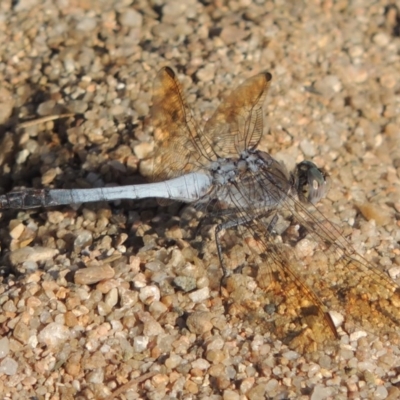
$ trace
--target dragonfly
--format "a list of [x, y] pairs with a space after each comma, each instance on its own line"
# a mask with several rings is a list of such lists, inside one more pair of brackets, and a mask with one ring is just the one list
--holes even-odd
[[[199, 128], [184, 98], [182, 88], [174, 71], [167, 66], [158, 72], [154, 82], [152, 105], [152, 117], [154, 128], [155, 151], [153, 157], [153, 182], [147, 184], [85, 189], [24, 189], [0, 196], [0, 209], [24, 209], [91, 202], [130, 199], [157, 198], [194, 204], [215, 218], [215, 239], [217, 256], [222, 267], [222, 293], [227, 302], [227, 311], [232, 323], [250, 324], [302, 352], [311, 351], [337, 342], [340, 328], [345, 333], [363, 329], [375, 335], [388, 334], [393, 341], [399, 341], [400, 317], [400, 287], [387, 274], [358, 254], [336, 225], [331, 222], [318, 210], [317, 203], [327, 195], [330, 179], [327, 173], [310, 161], [299, 162], [291, 173], [267, 152], [258, 150], [264, 127], [266, 97], [273, 76], [268, 72], [263, 72], [247, 79], [225, 98], [202, 129]], [[304, 243], [315, 243], [305, 255], [296, 250]], [[343, 315], [345, 322], [339, 327], [334, 315]]]

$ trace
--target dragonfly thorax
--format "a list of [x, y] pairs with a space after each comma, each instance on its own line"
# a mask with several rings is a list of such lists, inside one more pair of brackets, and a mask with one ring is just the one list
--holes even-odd
[[252, 207], [259, 208], [275, 208], [284, 200], [291, 189], [290, 176], [284, 166], [265, 152], [253, 150], [242, 151], [239, 157], [235, 158], [222, 158], [217, 160], [212, 163], [210, 170], [212, 177], [214, 188], [212, 195], [227, 207], [233, 207], [248, 208]]

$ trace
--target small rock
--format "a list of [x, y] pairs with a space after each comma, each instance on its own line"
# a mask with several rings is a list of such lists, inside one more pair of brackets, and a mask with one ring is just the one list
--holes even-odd
[[341, 314], [333, 310], [329, 312], [329, 313], [336, 328], [342, 325], [344, 321], [344, 316]]
[[112, 116], [116, 116], [124, 114], [126, 114], [126, 109], [124, 105], [120, 104], [116, 104], [110, 108], [110, 113]]
[[182, 359], [179, 355], [173, 354], [171, 354], [170, 357], [167, 358], [165, 362], [165, 366], [168, 368], [173, 369], [180, 365], [182, 361]]
[[205, 287], [203, 288], [193, 292], [188, 295], [191, 300], [196, 303], [200, 303], [209, 298], [210, 292], [209, 288], [207, 287]]
[[314, 388], [313, 392], [310, 399], [313, 400], [322, 400], [326, 399], [331, 396], [332, 393], [331, 388], [322, 386], [320, 385], [316, 385]]
[[9, 351], [9, 339], [6, 337], [4, 337], [0, 339], [0, 358], [3, 358], [8, 355]]
[[13, 334], [14, 338], [18, 340], [24, 344], [27, 344], [30, 335], [28, 326], [23, 322], [20, 320], [16, 325], [14, 329]]
[[43, 343], [49, 348], [56, 348], [65, 342], [70, 338], [70, 332], [68, 328], [64, 325], [60, 324], [61, 323], [52, 322], [40, 331], [38, 337], [39, 342]]
[[377, 399], [386, 399], [388, 396], [388, 391], [385, 386], [381, 385], [379, 386], [378, 386], [374, 394], [374, 398]]
[[119, 17], [119, 21], [121, 25], [131, 28], [139, 28], [142, 26], [143, 18], [141, 14], [137, 11], [134, 9], [126, 9]]
[[221, 39], [225, 42], [226, 46], [237, 42], [244, 39], [247, 35], [248, 36], [249, 32], [246, 31], [233, 25], [229, 25], [225, 27], [221, 31], [220, 35]]
[[10, 256], [10, 261], [12, 265], [16, 265], [28, 261], [39, 262], [43, 262], [51, 259], [59, 253], [58, 250], [50, 248], [42, 247], [25, 247], [11, 252]]
[[142, 336], [137, 336], [134, 338], [134, 342], [133, 347], [135, 352], [139, 353], [144, 351], [147, 347], [149, 341], [148, 337]]
[[192, 277], [183, 276], [179, 276], [175, 278], [174, 277], [173, 283], [180, 289], [185, 292], [189, 292], [195, 289], [196, 287], [196, 279]]
[[86, 376], [86, 380], [91, 383], [96, 384], [102, 384], [104, 380], [104, 372], [102, 368], [98, 368], [93, 371], [87, 374]]
[[310, 158], [315, 156], [316, 152], [315, 148], [313, 144], [313, 143], [306, 139], [303, 139], [300, 143], [300, 148], [305, 156]]
[[0, 125], [5, 124], [10, 117], [11, 117], [13, 108], [15, 103], [11, 92], [6, 89], [3, 85], [1, 85], [0, 90]]
[[29, 155], [29, 151], [26, 149], [24, 149], [17, 153], [15, 160], [16, 164], [20, 165], [25, 163]]
[[115, 287], [114, 287], [106, 294], [104, 303], [111, 308], [112, 308], [117, 304], [118, 300], [118, 289]]
[[380, 226], [386, 225], [386, 224], [390, 222], [391, 218], [388, 214], [383, 211], [378, 207], [372, 204], [368, 203], [363, 203], [365, 204], [358, 204], [357, 207], [363, 216], [367, 221], [374, 220], [375, 220], [376, 224]]
[[314, 86], [316, 90], [326, 97], [329, 98], [333, 97], [336, 93], [340, 92], [342, 88], [342, 84], [338, 77], [335, 75], [326, 75], [326, 76], [316, 82]]
[[164, 332], [163, 328], [161, 326], [157, 321], [152, 318], [151, 318], [144, 323], [143, 333], [147, 336], [156, 336]]
[[210, 368], [210, 364], [207, 360], [203, 359], [197, 359], [191, 363], [192, 368], [202, 370], [208, 370], [209, 366]]
[[209, 82], [213, 80], [215, 76], [215, 65], [211, 63], [208, 63], [205, 67], [198, 70], [196, 74], [198, 79], [201, 81], [205, 82]]
[[398, 81], [396, 78], [396, 75], [393, 73], [386, 73], [388, 74], [383, 74], [379, 79], [382, 86], [386, 88], [391, 89], [395, 87]]
[[44, 102], [43, 102], [38, 106], [37, 111], [38, 115], [43, 116], [45, 116], [50, 115], [54, 113], [54, 109], [56, 105], [56, 102], [53, 100], [49, 100]]
[[223, 400], [239, 400], [240, 398], [240, 394], [232, 390], [225, 390], [223, 394]]
[[86, 32], [94, 30], [97, 26], [97, 22], [96, 18], [88, 17], [84, 17], [86, 18], [82, 18], [77, 25], [76, 29], [81, 31], [85, 31]]
[[110, 279], [114, 277], [115, 273], [114, 269], [108, 265], [100, 265], [102, 266], [97, 266], [85, 268], [79, 270], [75, 272], [74, 280], [76, 284], [85, 285], [89, 285], [102, 281], [100, 280]]
[[249, 390], [246, 394], [249, 400], [258, 400], [265, 399], [265, 396], [267, 392], [267, 384], [258, 384]]
[[140, 290], [139, 297], [141, 301], [147, 305], [148, 305], [155, 301], [159, 301], [160, 299], [160, 291], [158, 287], [156, 286], [145, 286]]
[[45, 186], [50, 184], [56, 177], [58, 173], [58, 170], [55, 168], [51, 168], [43, 174], [41, 178], [41, 184]]
[[141, 142], [141, 143], [135, 146], [134, 148], [134, 152], [136, 156], [140, 159], [144, 159], [148, 157], [151, 152], [153, 151], [154, 147], [154, 141], [153, 143]]
[[186, 323], [189, 330], [193, 333], [197, 334], [201, 334], [205, 333], [209, 331], [213, 328], [213, 324], [211, 322], [212, 314], [208, 312], [202, 311], [196, 311], [188, 316]]
[[297, 352], [293, 351], [288, 351], [282, 354], [282, 356], [288, 360], [294, 360], [298, 358], [299, 356], [299, 354]]
[[149, 115], [150, 110], [148, 102], [143, 100], [139, 98], [139, 99], [133, 102], [133, 107], [136, 112], [137, 112], [139, 117], [145, 117]]
[[78, 235], [74, 241], [74, 250], [77, 252], [81, 251], [82, 249], [91, 245], [93, 240], [93, 237], [91, 232], [87, 230], [83, 230], [78, 233]]
[[3, 305], [2, 309], [3, 311], [13, 313], [17, 311], [17, 309], [15, 305], [13, 300], [7, 300]]
[[378, 32], [380, 33], [375, 34], [373, 38], [373, 42], [382, 47], [386, 46], [390, 41], [391, 40], [389, 36], [386, 33], [382, 32]]
[[58, 211], [48, 211], [47, 214], [48, 221], [53, 224], [57, 224], [61, 223], [64, 219], [64, 214]]
[[0, 374], [3, 373], [9, 376], [15, 375], [17, 373], [18, 363], [14, 360], [8, 357], [7, 357], [3, 359], [0, 364]]
[[17, 220], [11, 220], [9, 224], [9, 233], [12, 239], [16, 240], [20, 238], [20, 237], [24, 231], [25, 227], [24, 224]]

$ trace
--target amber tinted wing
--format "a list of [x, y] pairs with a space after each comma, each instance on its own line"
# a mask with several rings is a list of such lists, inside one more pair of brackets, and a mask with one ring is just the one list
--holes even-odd
[[315, 241], [319, 243], [307, 261], [307, 267], [320, 277], [313, 288], [323, 300], [330, 310], [335, 310], [343, 314], [345, 323], [344, 327], [347, 332], [358, 330], [364, 330], [378, 336], [389, 334], [397, 344], [400, 340], [400, 287], [383, 271], [356, 252], [346, 238], [342, 236], [338, 229], [331, 223], [315, 208], [311, 206], [314, 212], [298, 204], [294, 217], [308, 234], [303, 240]]
[[[227, 288], [232, 302], [229, 311], [233, 318], [251, 323], [253, 328], [261, 332], [267, 332], [301, 352], [337, 344], [337, 332], [328, 311], [336, 311], [344, 317], [343, 330], [350, 333], [360, 329], [378, 336], [389, 335], [393, 343], [400, 343], [400, 290], [398, 285], [386, 274], [360, 256], [336, 228], [312, 205], [306, 207], [289, 195], [281, 205], [279, 212], [289, 224], [281, 232], [271, 221], [277, 210], [254, 210], [250, 203], [243, 207], [238, 206], [227, 219], [231, 221], [242, 220], [248, 222], [231, 229], [239, 231], [229, 235], [223, 250], [224, 262], [232, 269], [241, 265], [244, 273], [232, 275], [228, 281]], [[264, 179], [265, 196], [272, 195], [268, 185], [277, 183], [268, 180], [271, 175], [259, 171], [253, 177], [254, 182]], [[279, 235], [271, 234], [277, 228]], [[276, 186], [275, 193], [281, 190]]]
[[164, 180], [187, 173], [200, 168], [202, 155], [201, 149], [198, 146], [198, 130], [190, 112], [183, 98], [181, 87], [176, 77], [174, 72], [171, 68], [165, 67], [160, 70], [156, 77], [153, 88], [152, 108], [151, 112], [153, 125], [155, 129], [154, 135], [156, 146], [154, 158], [153, 176], [153, 180], [158, 181]]
[[202, 139], [203, 146], [209, 156], [216, 155], [219, 157], [230, 157], [237, 156], [242, 150], [255, 148], [259, 142], [263, 133], [263, 107], [272, 76], [269, 72], [263, 72], [248, 79], [238, 87], [222, 102], [213, 115], [206, 123]]
[[[228, 311], [232, 319], [232, 323], [238, 323], [250, 327], [256, 333], [270, 336], [281, 341], [293, 349], [301, 353], [337, 347], [338, 334], [327, 308], [320, 297], [313, 290], [312, 285], [301, 271], [302, 263], [297, 257], [295, 251], [288, 245], [276, 242], [269, 230], [271, 226], [271, 217], [256, 213], [252, 222], [227, 230], [221, 239], [223, 250], [223, 261], [230, 270], [240, 266], [240, 273], [234, 273], [228, 278], [226, 286], [228, 293], [227, 300], [229, 304]], [[230, 218], [242, 218], [240, 213]]]

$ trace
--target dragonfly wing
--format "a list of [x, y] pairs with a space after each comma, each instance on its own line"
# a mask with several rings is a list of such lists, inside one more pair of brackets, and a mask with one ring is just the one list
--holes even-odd
[[151, 111], [153, 124], [155, 129], [154, 134], [156, 146], [153, 165], [153, 181], [161, 181], [185, 174], [200, 169], [202, 153], [198, 146], [198, 129], [194, 121], [191, 113], [184, 100], [180, 83], [179, 83], [173, 70], [168, 67], [164, 67], [158, 73], [155, 80], [153, 88], [152, 109]]
[[[241, 323], [244, 327], [249, 326], [257, 333], [263, 335], [268, 334], [286, 344], [291, 348], [301, 353], [337, 347], [337, 332], [327, 308], [310, 287], [301, 272], [301, 266], [291, 248], [285, 244], [274, 243], [274, 238], [270, 231], [273, 227], [270, 215], [254, 214], [256, 219], [246, 224], [230, 228], [223, 235], [220, 240], [223, 250], [223, 258], [222, 262], [230, 271], [239, 269], [238, 273], [232, 273], [227, 280], [226, 287], [228, 293], [227, 300], [229, 304], [228, 312], [233, 322]], [[240, 214], [231, 214], [229, 220], [241, 218]]]
[[264, 112], [263, 108], [267, 92], [272, 78], [271, 74], [267, 72], [263, 72], [250, 78], [245, 81], [238, 87], [222, 102], [213, 115], [206, 123], [201, 140], [207, 154], [216, 157], [234, 157], [244, 150], [255, 148], [258, 144], [263, 133], [263, 124]]

